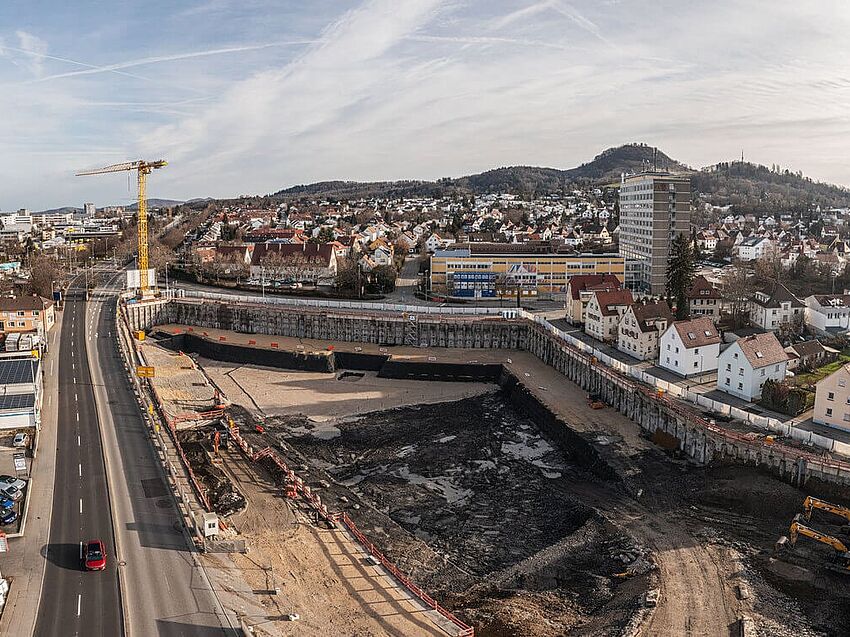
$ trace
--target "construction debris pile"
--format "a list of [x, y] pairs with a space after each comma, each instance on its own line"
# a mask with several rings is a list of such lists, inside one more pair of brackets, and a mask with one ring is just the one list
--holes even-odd
[[244, 497], [234, 485], [230, 478], [214, 463], [215, 453], [215, 445], [214, 436], [216, 430], [214, 426], [206, 426], [193, 429], [181, 430], [176, 433], [188, 461], [195, 475], [202, 484], [212, 510], [220, 516], [225, 517], [243, 509], [247, 505]]

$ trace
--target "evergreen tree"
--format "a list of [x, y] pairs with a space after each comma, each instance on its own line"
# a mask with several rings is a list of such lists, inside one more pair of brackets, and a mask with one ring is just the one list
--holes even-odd
[[671, 245], [667, 271], [667, 291], [668, 301], [675, 302], [677, 319], [687, 318], [689, 314], [689, 309], [686, 295], [693, 282], [697, 270], [696, 259], [690, 238], [686, 235], [680, 234], [673, 239]]

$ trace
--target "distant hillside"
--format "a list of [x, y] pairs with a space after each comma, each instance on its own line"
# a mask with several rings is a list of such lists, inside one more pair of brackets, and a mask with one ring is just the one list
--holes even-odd
[[704, 199], [715, 205], [732, 205], [734, 210], [740, 213], [757, 212], [766, 213], [791, 211], [802, 212], [819, 205], [822, 210], [834, 207], [850, 207], [850, 190], [844, 187], [814, 181], [802, 174], [746, 162], [732, 162], [716, 164], [692, 175], [692, 186], [695, 192], [701, 193]]
[[543, 194], [561, 192], [577, 185], [617, 183], [622, 173], [632, 173], [654, 169], [691, 173], [695, 198], [716, 205], [733, 205], [736, 211], [766, 213], [807, 210], [819, 204], [822, 208], [850, 206], [850, 189], [814, 181], [802, 175], [754, 164], [740, 162], [722, 163], [697, 171], [646, 144], [633, 143], [604, 150], [592, 160], [577, 167], [564, 170], [552, 168], [527, 166], [504, 167], [458, 178], [446, 178], [435, 181], [356, 182], [346, 181], [329, 181], [292, 187], [274, 193], [271, 197], [278, 200], [304, 197], [349, 199], [365, 197], [441, 196], [459, 194], [513, 193], [527, 198]]
[[[184, 203], [183, 201], [166, 199], [151, 198], [147, 200], [148, 208], [163, 208], [174, 207]], [[135, 210], [139, 207], [137, 203], [133, 203], [125, 206], [125, 210]]]

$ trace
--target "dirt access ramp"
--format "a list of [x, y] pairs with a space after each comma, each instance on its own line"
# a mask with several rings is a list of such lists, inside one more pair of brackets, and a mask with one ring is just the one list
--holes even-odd
[[[249, 542], [250, 552], [246, 555], [208, 556], [219, 577], [219, 587], [231, 591], [233, 607], [241, 605], [240, 599], [259, 601], [268, 613], [263, 616], [248, 616], [249, 624], [257, 626], [258, 635], [265, 629], [271, 634], [311, 637], [365, 637], [391, 635], [418, 637], [449, 637], [458, 633], [456, 627], [434, 611], [425, 607], [382, 568], [371, 563], [368, 556], [347, 530], [322, 528], [310, 523], [310, 510], [300, 508], [298, 502], [286, 500], [270, 475], [261, 467], [248, 460], [233, 444], [222, 452], [223, 468], [239, 486], [248, 501], [248, 508], [230, 518]], [[295, 622], [284, 621], [283, 616], [296, 612], [301, 618]], [[269, 594], [277, 587], [280, 593]]]

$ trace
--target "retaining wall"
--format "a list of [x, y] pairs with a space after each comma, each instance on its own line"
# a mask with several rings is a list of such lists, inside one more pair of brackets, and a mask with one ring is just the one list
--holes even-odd
[[173, 323], [227, 330], [313, 339], [395, 345], [526, 350], [587, 391], [598, 394], [610, 405], [638, 424], [649, 434], [665, 438], [695, 463], [706, 464], [714, 460], [725, 460], [765, 467], [793, 483], [802, 484], [811, 478], [834, 484], [850, 485], [850, 464], [830, 458], [824, 454], [779, 444], [768, 444], [739, 432], [719, 426], [688, 405], [629, 375], [629, 371], [600, 361], [600, 356], [588, 353], [539, 317], [521, 314], [516, 318], [477, 317], [446, 315], [417, 315], [413, 321], [408, 314], [382, 314], [378, 312], [346, 313], [345, 308], [333, 307], [323, 310], [253, 304], [240, 305], [209, 300], [173, 299], [147, 304], [127, 304], [127, 317], [134, 329], [147, 329], [156, 324]]

